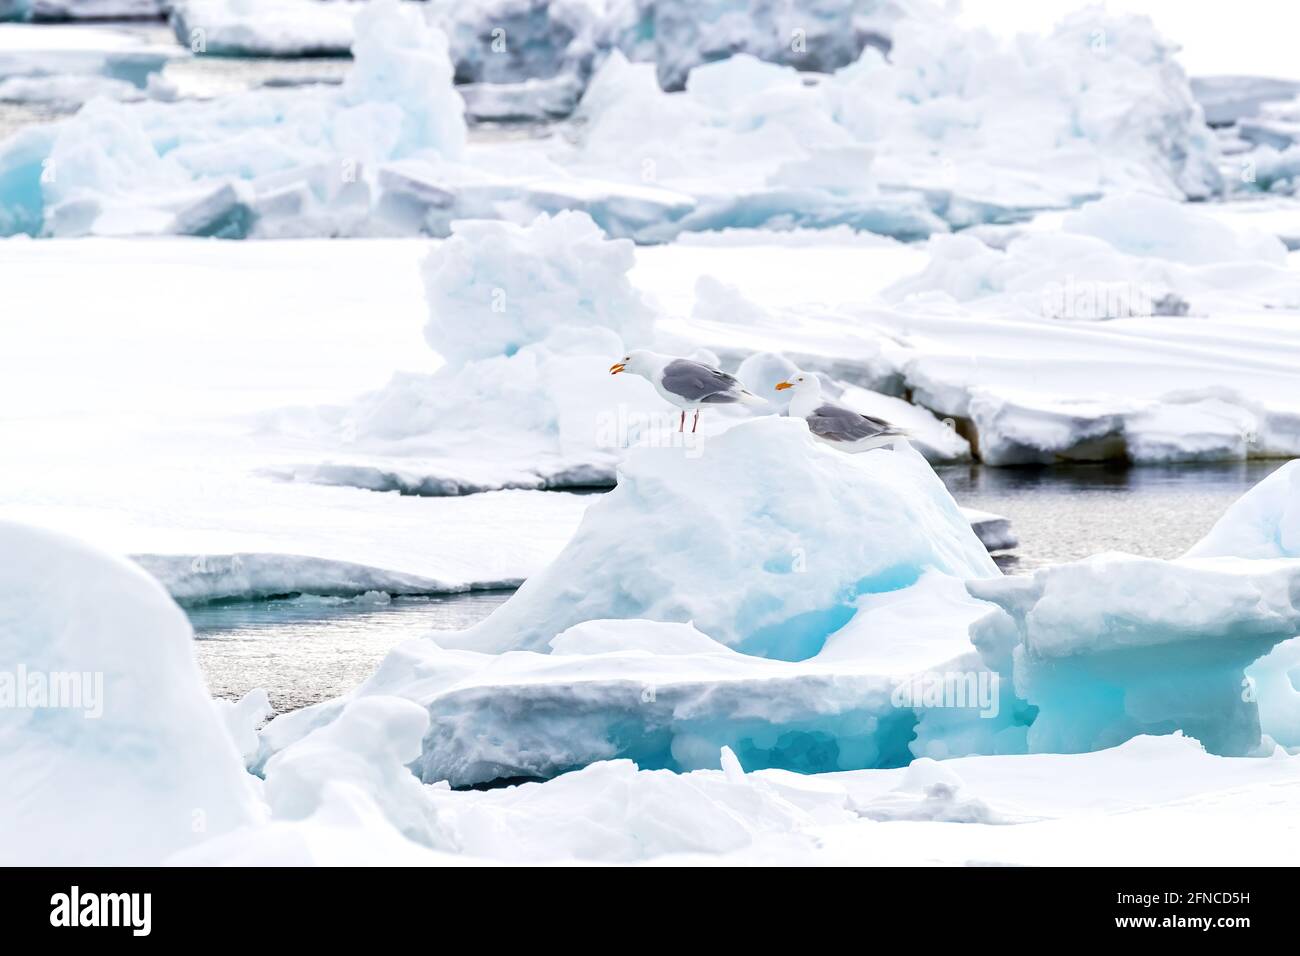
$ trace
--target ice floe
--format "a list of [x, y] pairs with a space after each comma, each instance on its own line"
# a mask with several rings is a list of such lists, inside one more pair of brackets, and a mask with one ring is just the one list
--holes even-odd
[[[353, 70], [343, 90], [260, 91], [206, 103], [141, 104], [138, 109], [97, 109], [0, 149], [0, 221], [7, 231], [60, 234], [127, 232], [243, 236], [446, 233], [455, 218], [529, 220], [538, 213], [584, 210], [610, 235], [661, 243], [685, 232], [756, 226], [829, 228], [844, 226], [910, 239], [980, 223], [1017, 221], [1042, 208], [1066, 208], [1106, 193], [1135, 190], [1178, 198], [1204, 198], [1220, 190], [1219, 150], [1169, 48], [1143, 19], [1106, 19], [1095, 11], [1069, 17], [1053, 34], [1007, 44], [894, 4], [873, 5], [862, 23], [890, 22], [890, 60], [868, 42], [859, 59], [830, 75], [801, 73], [792, 66], [764, 62], [720, 34], [733, 56], [693, 67], [681, 92], [663, 92], [653, 63], [632, 62], [615, 48], [596, 69], [572, 123], [530, 142], [514, 139], [476, 143], [462, 155], [464, 104], [450, 86], [452, 79], [490, 78], [498, 68], [514, 77], [516, 55], [541, 74], [496, 87], [482, 79], [469, 95], [480, 115], [503, 117], [559, 113], [577, 92], [566, 58], [587, 61], [584, 27], [564, 27], [562, 11], [587, 9], [584, 3], [560, 5], [537, 21], [535, 6], [510, 2], [498, 11], [527, 25], [503, 55], [482, 54], [480, 68], [453, 67], [436, 12], [381, 1], [357, 13]], [[76, 160], [74, 215], [58, 162]], [[124, 176], [104, 156], [129, 154], [140, 175]], [[544, 36], [568, 36], [564, 50], [525, 39], [535, 26]], [[685, 22], [666, 9], [654, 11], [661, 27]], [[396, 58], [405, 65], [390, 76], [374, 65]], [[59, 171], [53, 180], [38, 177], [47, 160]], [[474, 20], [471, 47], [484, 41]], [[730, 23], [734, 9], [711, 11]]]

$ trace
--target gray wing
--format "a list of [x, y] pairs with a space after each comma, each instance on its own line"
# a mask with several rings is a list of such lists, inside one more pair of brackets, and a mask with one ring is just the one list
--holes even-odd
[[902, 431], [884, 420], [860, 413], [838, 405], [827, 403], [818, 407], [806, 418], [811, 433], [829, 441], [854, 442], [867, 438], [891, 435], [903, 435]]
[[686, 359], [675, 359], [665, 366], [661, 383], [667, 391], [691, 402], [710, 403], [736, 403], [740, 393], [744, 391], [743, 387], [734, 376], [706, 365]]

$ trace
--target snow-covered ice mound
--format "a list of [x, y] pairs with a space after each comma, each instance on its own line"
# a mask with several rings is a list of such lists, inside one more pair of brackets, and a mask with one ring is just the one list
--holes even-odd
[[612, 485], [616, 465], [628, 444], [649, 436], [682, 444], [695, 438], [666, 432], [677, 427], [676, 414], [646, 384], [610, 377], [609, 364], [628, 349], [648, 343], [653, 333], [654, 311], [627, 277], [635, 258], [628, 240], [608, 240], [585, 213], [544, 214], [525, 227], [498, 221], [456, 222], [451, 238], [432, 249], [422, 268], [429, 317], [424, 329], [427, 342], [446, 364], [434, 374], [399, 374], [384, 388], [362, 397], [350, 408], [324, 411], [326, 461], [307, 462], [281, 472], [294, 479], [427, 495], [461, 494], [497, 488], [562, 488]]
[[170, 10], [170, 23], [179, 43], [198, 54], [224, 56], [344, 56], [351, 50], [354, 38], [354, 20], [362, 5], [344, 0], [175, 0]]
[[133, 864], [155, 862], [170, 853], [259, 820], [259, 803], [234, 742], [209, 698], [193, 656], [191, 629], [184, 615], [157, 582], [133, 564], [53, 533], [0, 521], [0, 808], [0, 858], [10, 865]]
[[526, 227], [501, 222], [467, 221], [454, 224], [452, 237], [432, 252], [423, 269], [430, 317], [425, 333], [431, 347], [449, 363], [457, 366], [469, 360], [512, 355], [525, 346], [541, 342], [555, 329], [566, 326], [607, 328], [628, 343], [644, 343], [651, 334], [652, 312], [626, 278], [635, 261], [631, 243], [608, 240], [590, 218], [581, 213], [562, 213], [554, 217], [543, 215]]
[[700, 443], [695, 453], [679, 448], [635, 448], [622, 466], [618, 488], [589, 508], [571, 544], [546, 571], [532, 578], [486, 622], [443, 642], [484, 651], [544, 648], [557, 633], [585, 620], [633, 618], [694, 623], [708, 635], [745, 653], [788, 660], [811, 658], [853, 615], [856, 598], [913, 585], [927, 569], [967, 579], [995, 575], [997, 570], [939, 479], [920, 456], [908, 450], [849, 456], [816, 444], [802, 421], [767, 417], [737, 425]]
[[379, 0], [357, 14], [356, 62], [341, 88], [246, 92], [207, 102], [147, 103], [128, 106], [97, 101], [63, 122], [29, 128], [0, 146], [0, 230], [54, 235], [172, 233], [239, 238], [252, 234], [328, 235], [367, 230], [375, 211], [380, 165], [419, 157], [432, 165], [461, 156], [466, 134], [462, 101], [452, 88], [444, 34], [427, 23], [420, 7]]

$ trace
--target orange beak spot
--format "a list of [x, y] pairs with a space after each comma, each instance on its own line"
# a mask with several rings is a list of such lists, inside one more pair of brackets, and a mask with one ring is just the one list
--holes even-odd
[[774, 388], [778, 391], [789, 389], [793, 387], [792, 383], [784, 381], [777, 384]]
[[622, 363], [616, 363], [610, 367], [610, 375], [617, 374], [625, 370], [625, 365]]

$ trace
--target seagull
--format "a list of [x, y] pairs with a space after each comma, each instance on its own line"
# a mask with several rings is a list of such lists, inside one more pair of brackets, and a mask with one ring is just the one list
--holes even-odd
[[803, 418], [814, 436], [824, 442], [849, 453], [862, 452], [891, 443], [895, 438], [906, 437], [906, 432], [881, 419], [860, 413], [824, 398], [821, 389], [821, 383], [816, 375], [800, 373], [774, 386], [778, 390], [793, 389], [789, 410], [790, 416]]
[[745, 389], [734, 376], [703, 363], [688, 359], [664, 355], [647, 350], [633, 350], [611, 366], [610, 374], [627, 372], [638, 375], [648, 380], [662, 397], [671, 404], [682, 409], [679, 431], [684, 431], [685, 414], [689, 409], [695, 412], [692, 433], [697, 429], [700, 409], [706, 405], [741, 404], [753, 406], [768, 406], [767, 402]]

